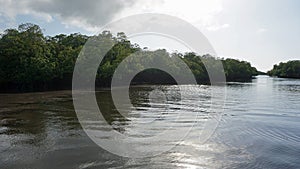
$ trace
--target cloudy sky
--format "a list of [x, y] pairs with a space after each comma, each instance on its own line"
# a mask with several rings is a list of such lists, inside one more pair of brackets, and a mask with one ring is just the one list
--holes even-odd
[[[148, 12], [154, 12], [172, 15], [183, 19], [195, 25], [208, 39], [220, 57], [229, 57], [249, 61], [260, 70], [265, 71], [271, 69], [273, 64], [292, 59], [300, 59], [300, 1], [296, 0], [183, 0], [95, 0], [74, 0], [70, 1], [54, 0], [0, 0], [1, 4], [0, 9], [0, 33], [8, 28], [15, 27], [19, 24], [28, 22], [38, 24], [44, 29], [44, 33], [48, 35], [53, 35], [61, 33], [71, 33], [78, 32], [91, 35], [97, 32], [104, 24], [130, 15]], [[147, 44], [146, 36], [144, 39], [132, 39], [136, 42], [154, 49], [161, 46], [153, 43]], [[172, 45], [162, 46], [172, 49]], [[183, 48], [178, 50], [186, 50]]]

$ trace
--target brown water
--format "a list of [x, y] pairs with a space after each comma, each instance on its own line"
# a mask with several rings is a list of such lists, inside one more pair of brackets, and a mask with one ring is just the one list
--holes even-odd
[[[198, 144], [199, 133], [196, 128], [191, 131], [190, 135], [174, 148], [169, 151], [157, 156], [137, 159], [124, 158], [110, 153], [99, 147], [89, 139], [80, 126], [73, 108], [71, 91], [64, 91], [18, 94], [1, 94], [0, 107], [0, 168], [81, 168], [196, 168], [300, 168], [300, 80], [271, 78], [265, 76], [261, 76], [249, 83], [228, 83], [227, 88], [227, 98], [223, 117], [214, 135], [204, 144]], [[136, 126], [131, 122], [138, 117], [140, 122], [158, 118], [149, 104], [147, 93], [158, 86], [148, 86], [146, 87], [136, 87], [131, 90], [132, 104], [140, 108], [130, 114], [128, 119], [122, 118], [114, 108], [109, 91], [105, 90], [97, 92], [97, 97], [101, 98], [98, 103], [105, 117], [116, 130], [122, 133], [129, 131]], [[202, 86], [192, 86], [199, 89], [197, 95], [201, 95], [201, 104], [196, 107], [192, 107], [194, 100], [190, 100], [189, 105], [176, 105], [175, 101], [171, 105], [188, 112], [200, 107], [204, 113], [211, 113], [208, 105], [210, 98], [210, 90], [218, 90], [218, 87]], [[173, 117], [170, 113], [164, 118], [159, 117], [161, 130], [170, 125], [169, 119]], [[134, 128], [141, 133], [148, 135], [155, 134], [150, 127]], [[181, 124], [188, 124], [195, 121], [185, 116]], [[159, 86], [167, 90], [174, 90], [175, 86]]]

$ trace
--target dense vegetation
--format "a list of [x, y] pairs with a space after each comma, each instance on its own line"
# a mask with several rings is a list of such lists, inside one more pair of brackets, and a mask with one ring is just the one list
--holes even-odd
[[[16, 29], [6, 29], [0, 38], [0, 87], [1, 91], [7, 91], [11, 90], [18, 91], [32, 91], [56, 89], [69, 89], [71, 86], [72, 76], [75, 62], [79, 53], [87, 41], [90, 37], [78, 33], [67, 35], [62, 34], [51, 37], [43, 35], [41, 28], [37, 25], [31, 24], [22, 24]], [[209, 79], [205, 67], [203, 63], [203, 59], [210, 60], [218, 59], [208, 55], [198, 56], [194, 53], [175, 53], [169, 54], [166, 50], [162, 49], [154, 51], [145, 50], [141, 48], [136, 44], [132, 44], [126, 37], [125, 33], [119, 33], [114, 37], [109, 31], [105, 31], [100, 34], [92, 37], [102, 40], [108, 40], [116, 43], [113, 47], [105, 56], [100, 65], [96, 80], [96, 85], [101, 87], [110, 85], [112, 76], [115, 70], [122, 61], [131, 54], [136, 53], [142, 56], [151, 56], [141, 61], [146, 62], [153, 62], [161, 56], [169, 56], [162, 62], [166, 62], [175, 68], [177, 64], [172, 62], [173, 56], [178, 56], [187, 64], [192, 71], [198, 83], [208, 83]], [[221, 59], [224, 67], [227, 80], [232, 81], [251, 80], [252, 76], [257, 75], [258, 71], [247, 62], [233, 59]], [[171, 84], [175, 83], [173, 78], [166, 73], [155, 69], [148, 69], [137, 75], [133, 80], [133, 83], [151, 83]]]
[[289, 61], [285, 63], [279, 63], [279, 65], [275, 65], [274, 64], [273, 69], [268, 72], [268, 75], [273, 76], [275, 76], [285, 78], [300, 78], [300, 60], [292, 60], [294, 61]]

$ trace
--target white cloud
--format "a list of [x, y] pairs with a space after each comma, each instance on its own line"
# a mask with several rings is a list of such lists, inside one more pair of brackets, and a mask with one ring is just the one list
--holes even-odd
[[0, 0], [1, 5], [0, 8], [1, 17], [5, 17], [11, 20], [14, 20], [17, 15], [25, 15], [30, 14], [38, 18], [41, 18], [49, 22], [52, 21], [52, 17], [50, 14], [33, 10], [30, 8], [31, 4], [33, 1], [26, 0], [20, 1], [14, 0], [10, 0], [4, 1], [6, 0]]
[[15, 19], [17, 15], [31, 15], [35, 17], [40, 18], [49, 22], [52, 21], [54, 16], [60, 19], [62, 23], [63, 23], [69, 26], [74, 26], [83, 28], [87, 30], [91, 30], [97, 26], [100, 26], [111, 20], [114, 16], [124, 8], [133, 4], [133, 0], [108, 0], [110, 1], [102, 0], [92, 0], [88, 1], [78, 0], [67, 1], [55, 0], [21, 0], [23, 1], [15, 0], [0, 0], [1, 5], [0, 10], [1, 15], [11, 20]]
[[230, 25], [228, 24], [225, 24], [221, 25], [212, 25], [207, 27], [207, 30], [212, 31], [218, 31], [218, 30], [230, 27]]
[[225, 23], [220, 24], [216, 18], [223, 11], [222, 0], [188, 0], [184, 1], [176, 0], [141, 0], [137, 1], [131, 0], [92, 0], [88, 1], [78, 0], [67, 1], [55, 0], [0, 0], [1, 5], [0, 10], [0, 14], [12, 20], [18, 15], [22, 15], [27, 14], [51, 22], [54, 17], [59, 18], [64, 25], [71, 27], [78, 27], [90, 31], [95, 31], [99, 27], [113, 20], [121, 18], [125, 16], [141, 13], [150, 12], [167, 14], [179, 17], [188, 21], [196, 25], [197, 27], [209, 30], [216, 31], [223, 28], [227, 28], [229, 25]]
[[257, 30], [257, 33], [263, 33], [267, 31], [269, 31], [265, 28], [261, 28]]
[[135, 14], [148, 12], [168, 14], [171, 15], [176, 16], [189, 22], [190, 22], [199, 28], [204, 29], [218, 30], [224, 28], [226, 28], [230, 25], [225, 23], [223, 24], [218, 23], [218, 15], [220, 15], [223, 10], [223, 5], [222, 0], [187, 0], [183, 1], [177, 0], [151, 0], [153, 1], [145, 0], [139, 0], [132, 6], [125, 8], [116, 16], [120, 18], [126, 16]]

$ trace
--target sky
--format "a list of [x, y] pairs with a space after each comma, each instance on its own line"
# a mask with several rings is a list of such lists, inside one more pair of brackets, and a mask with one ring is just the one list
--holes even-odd
[[[300, 59], [300, 1], [296, 0], [183, 0], [94, 0], [74, 0], [70, 1], [52, 0], [0, 0], [0, 33], [9, 28], [15, 28], [22, 23], [34, 23], [40, 25], [46, 35], [54, 35], [62, 33], [67, 34], [79, 32], [83, 34], [92, 35], [98, 32], [102, 26], [110, 22], [130, 15], [150, 12], [166, 14], [178, 17], [185, 20], [194, 25], [206, 36], [216, 51], [219, 57], [232, 58], [248, 61], [259, 70], [264, 71], [270, 70], [274, 64], [295, 59]], [[170, 51], [178, 51], [182, 52], [188, 50], [184, 46], [171, 41], [167, 39], [159, 40], [156, 37], [146, 36], [130, 39], [143, 47], [146, 46], [151, 49], [162, 48], [166, 48]]]

